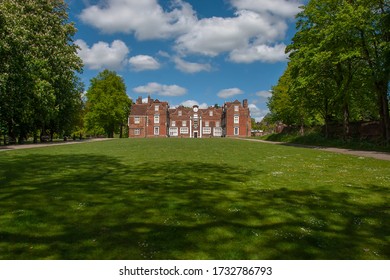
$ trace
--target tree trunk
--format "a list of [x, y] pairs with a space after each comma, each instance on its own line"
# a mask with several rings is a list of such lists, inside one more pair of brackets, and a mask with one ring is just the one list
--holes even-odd
[[120, 127], [120, 134], [119, 138], [122, 138], [123, 134], [122, 136], [123, 132], [123, 125], [121, 122]]
[[382, 130], [383, 139], [385, 140], [387, 146], [390, 142], [390, 122], [389, 109], [388, 88], [387, 82], [383, 81], [381, 82], [376, 82], [375, 84], [378, 97], [378, 102], [380, 117], [380, 122]]
[[50, 142], [53, 142], [54, 132], [54, 130], [52, 129], [50, 129]]
[[330, 118], [328, 114], [325, 118], [325, 138], [328, 139], [329, 137], [329, 128]]
[[349, 120], [350, 116], [348, 104], [345, 104], [343, 110], [343, 137], [345, 142], [349, 137], [350, 135], [350, 129]]
[[300, 135], [303, 136], [304, 136], [305, 131], [304, 130], [304, 121], [302, 118], [300, 130]]
[[11, 121], [13, 120], [9, 121], [8, 126], [8, 144], [14, 144], [16, 143], [16, 139], [15, 134], [13, 128], [13, 121]]

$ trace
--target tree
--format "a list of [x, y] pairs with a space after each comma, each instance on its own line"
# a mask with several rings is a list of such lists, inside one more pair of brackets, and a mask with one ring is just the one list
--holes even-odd
[[105, 133], [110, 138], [114, 137], [114, 133], [118, 133], [125, 122], [127, 120], [131, 105], [131, 101], [126, 93], [126, 88], [123, 79], [117, 75], [115, 71], [104, 70], [91, 80], [91, 85], [87, 92], [86, 96], [87, 98], [85, 119], [86, 127], [93, 135]]
[[[276, 96], [270, 106], [274, 106], [277, 98], [283, 97], [280, 91], [284, 93], [284, 99], [297, 110], [316, 119], [318, 114], [327, 127], [331, 121], [343, 122], [345, 138], [349, 136], [349, 124], [351, 120], [359, 120], [369, 118], [373, 119], [379, 116], [383, 127], [383, 138], [388, 140], [388, 105], [389, 61], [389, 29], [385, 22], [389, 20], [389, 1], [377, 0], [311, 0], [297, 16], [297, 32], [287, 49], [289, 53], [290, 61], [286, 72], [290, 79], [281, 79], [275, 90]], [[276, 116], [281, 115], [276, 110], [284, 105], [280, 104], [271, 110]], [[290, 121], [296, 121], [300, 116], [292, 116]], [[373, 112], [373, 107], [377, 107], [377, 113]], [[287, 113], [286, 108], [281, 112]]]
[[373, 87], [377, 97], [379, 113], [384, 137], [388, 144], [390, 141], [390, 124], [389, 101], [390, 62], [390, 4], [388, 0], [360, 0], [358, 1], [350, 1], [350, 4], [353, 8], [355, 13], [353, 19], [354, 27], [358, 32], [360, 40], [360, 48], [363, 60], [368, 64], [370, 78], [368, 79]]
[[[0, 120], [6, 124], [10, 140], [19, 137], [20, 142], [30, 133], [36, 134], [37, 129], [43, 134], [47, 129], [52, 131], [63, 132], [65, 128], [58, 118], [71, 119], [70, 115], [65, 114], [71, 111], [60, 111], [64, 100], [73, 99], [67, 105], [77, 106], [81, 97], [79, 82], [75, 73], [82, 71], [82, 64], [80, 59], [77, 55], [77, 48], [72, 39], [76, 31], [73, 23], [68, 23], [67, 7], [64, 0], [28, 0], [24, 1], [10, 0], [2, 0], [0, 4], [0, 62], [0, 101], [1, 107]], [[50, 126], [57, 123], [56, 127]]]
[[302, 135], [304, 131], [304, 126], [312, 123], [313, 116], [311, 107], [307, 105], [307, 100], [302, 97], [306, 95], [302, 95], [303, 89], [298, 88], [298, 81], [293, 79], [290, 64], [286, 71], [280, 78], [277, 85], [272, 88], [272, 95], [268, 102], [268, 107], [269, 107], [275, 122], [280, 121], [287, 125], [300, 126], [301, 128]]

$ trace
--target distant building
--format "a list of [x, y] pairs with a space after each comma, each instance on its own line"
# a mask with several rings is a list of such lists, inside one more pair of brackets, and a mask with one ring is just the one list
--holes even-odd
[[251, 118], [247, 100], [230, 102], [226, 102], [222, 107], [209, 107], [206, 109], [201, 109], [196, 105], [191, 108], [182, 106], [170, 109], [168, 103], [155, 100], [148, 97], [147, 103], [142, 103], [142, 99], [140, 96], [132, 106], [128, 121], [129, 133], [129, 138], [166, 137], [197, 138], [222, 137], [246, 137], [251, 136]]

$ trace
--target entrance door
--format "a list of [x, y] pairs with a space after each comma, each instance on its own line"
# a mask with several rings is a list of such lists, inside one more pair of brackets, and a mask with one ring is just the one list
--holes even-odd
[[196, 130], [194, 133], [194, 138], [198, 138], [198, 132]]

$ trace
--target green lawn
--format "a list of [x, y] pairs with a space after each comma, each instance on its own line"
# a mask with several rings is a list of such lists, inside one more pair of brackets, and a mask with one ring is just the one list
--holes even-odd
[[0, 259], [390, 259], [390, 162], [336, 154], [315, 150], [227, 139], [117, 139], [109, 141], [4, 152], [0, 152]]

